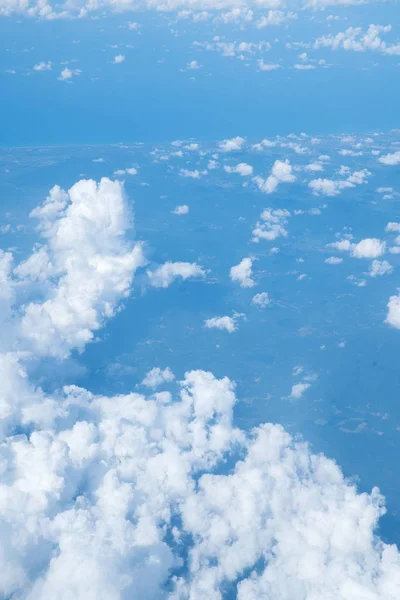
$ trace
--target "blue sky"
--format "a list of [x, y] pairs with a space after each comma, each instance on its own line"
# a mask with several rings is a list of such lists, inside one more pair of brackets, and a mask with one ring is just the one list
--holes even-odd
[[15, 4], [0, 0], [0, 78], [3, 121], [0, 143], [0, 557], [0, 599], [125, 600], [137, 599], [288, 600], [394, 600], [400, 596], [400, 574], [397, 454], [400, 427], [398, 357], [400, 310], [398, 271], [400, 264], [400, 141], [398, 125], [400, 30], [395, 2], [355, 4], [316, 0], [312, 7], [271, 2], [214, 5], [209, 2], [157, 4]]

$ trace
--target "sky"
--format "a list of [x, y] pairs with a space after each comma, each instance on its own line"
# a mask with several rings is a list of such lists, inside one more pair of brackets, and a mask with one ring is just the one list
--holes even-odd
[[57, 4], [0, 0], [0, 81], [3, 118], [0, 139], [0, 600], [294, 600], [397, 600], [400, 596], [400, 488], [397, 465], [400, 430], [398, 348], [400, 332], [400, 132], [398, 120], [400, 32], [397, 3], [315, 0], [311, 2], [204, 0], [68, 2]]

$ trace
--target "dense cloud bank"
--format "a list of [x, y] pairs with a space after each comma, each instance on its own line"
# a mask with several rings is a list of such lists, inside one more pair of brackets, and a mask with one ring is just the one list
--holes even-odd
[[180, 599], [223, 599], [231, 588], [240, 600], [382, 600], [397, 600], [400, 596], [400, 559], [397, 547], [384, 544], [374, 533], [379, 518], [384, 512], [383, 500], [376, 488], [369, 494], [359, 494], [332, 460], [312, 453], [306, 443], [292, 439], [279, 425], [265, 424], [248, 433], [234, 427], [235, 384], [227, 378], [217, 379], [211, 373], [198, 370], [187, 372], [176, 384], [171, 370], [154, 368], [143, 381], [143, 387], [154, 391], [106, 397], [72, 385], [48, 394], [34, 384], [26, 373], [30, 360], [50, 356], [63, 360], [74, 348], [81, 352], [107, 318], [112, 317], [132, 286], [135, 271], [146, 264], [141, 245], [129, 239], [132, 222], [121, 184], [104, 179], [99, 183], [81, 180], [67, 193], [54, 187], [45, 203], [31, 214], [38, 220], [43, 242], [26, 261], [14, 267], [11, 254], [0, 255], [2, 325], [0, 401], [0, 597], [6, 599], [59, 600]]

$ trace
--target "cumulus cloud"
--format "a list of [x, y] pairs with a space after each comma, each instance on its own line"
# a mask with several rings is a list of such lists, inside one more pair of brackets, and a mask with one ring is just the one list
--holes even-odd
[[125, 61], [125, 56], [121, 54], [117, 55], [113, 58], [113, 64], [120, 64]]
[[15, 269], [17, 277], [46, 282], [46, 298], [42, 301], [29, 302], [25, 307], [18, 334], [26, 345], [41, 354], [65, 356], [74, 348], [80, 350], [95, 337], [93, 332], [100, 328], [104, 319], [113, 316], [120, 299], [129, 293], [135, 271], [145, 263], [141, 245], [128, 241], [127, 234], [133, 222], [121, 183], [103, 178], [98, 185], [94, 180], [80, 180], [67, 193], [55, 185], [43, 204], [32, 211], [31, 217], [38, 220], [40, 234], [46, 242], [33, 252], [30, 257]]
[[230, 272], [230, 278], [235, 282], [239, 282], [241, 286], [245, 288], [252, 287], [256, 284], [252, 278], [252, 259], [248, 257], [249, 258], [243, 258], [241, 262], [237, 265], [231, 267]]
[[293, 385], [291, 391], [290, 397], [293, 399], [300, 399], [308, 388], [309, 388], [311, 384], [310, 383], [302, 382], [303, 383], [298, 383]]
[[[370, 494], [357, 492], [355, 484], [345, 479], [337, 465], [322, 454], [314, 455], [305, 442], [295, 440], [278, 425], [264, 424], [247, 433], [234, 426], [235, 384], [226, 377], [218, 379], [211, 373], [200, 370], [187, 371], [180, 382], [174, 382], [171, 370], [156, 368], [149, 372], [142, 383], [150, 387], [149, 395], [134, 393], [105, 396], [71, 384], [56, 391], [44, 391], [31, 381], [24, 361], [29, 360], [19, 326], [14, 328], [10, 339], [2, 337], [0, 359], [0, 468], [0, 597], [27, 600], [59, 599], [64, 600], [181, 599], [222, 598], [228, 586], [239, 600], [314, 598], [397, 600], [400, 596], [400, 556], [396, 546], [389, 546], [378, 537], [378, 519], [385, 513], [383, 499], [375, 487]], [[99, 319], [105, 301], [113, 306], [129, 286], [133, 270], [130, 257], [136, 247], [128, 238], [129, 215], [121, 183], [104, 180], [99, 183], [82, 181], [66, 192], [54, 187], [45, 203], [34, 211], [44, 242], [35, 273], [46, 277], [45, 299], [39, 306], [57, 301], [60, 288], [69, 299], [68, 277], [74, 284], [74, 295], [86, 314], [70, 312], [57, 327], [56, 347], [77, 347], [70, 325]], [[15, 277], [23, 283], [31, 271], [25, 263], [14, 275], [11, 253], [0, 253], [0, 287], [1, 319], [14, 317], [6, 309], [15, 303]], [[400, 298], [390, 298], [388, 322], [400, 328]], [[54, 355], [52, 344], [37, 344], [41, 354]], [[18, 305], [15, 318], [24, 321], [26, 308]], [[154, 391], [167, 382], [169, 390]], [[294, 398], [301, 388], [293, 388]]]
[[225, 330], [231, 333], [237, 330], [237, 322], [238, 318], [244, 316], [240, 314], [234, 314], [233, 317], [228, 316], [218, 317], [213, 317], [209, 319], [205, 320], [204, 324], [206, 328], [213, 328], [221, 330]]
[[273, 241], [279, 237], [287, 237], [288, 233], [285, 227], [287, 223], [288, 217], [290, 217], [290, 212], [286, 209], [277, 209], [267, 208], [261, 213], [260, 218], [261, 220], [257, 222], [255, 227], [252, 232], [253, 237], [252, 241], [257, 243], [261, 240]]
[[318, 49], [322, 47], [330, 47], [334, 50], [340, 49], [359, 52], [370, 51], [376, 51], [385, 54], [400, 54], [400, 45], [387, 45], [380, 36], [391, 31], [391, 25], [386, 26], [371, 24], [365, 34], [360, 27], [350, 27], [344, 32], [340, 32], [335, 35], [322, 36], [315, 41], [314, 48]]
[[356, 258], [376, 258], [382, 256], [386, 251], [386, 242], [376, 238], [366, 238], [357, 243], [354, 243], [347, 239], [342, 240], [328, 244], [328, 246], [344, 252], [350, 252], [351, 255]]
[[219, 149], [224, 152], [238, 151], [241, 150], [245, 142], [245, 139], [239, 136], [230, 139], [226, 139], [219, 143]]
[[333, 257], [329, 257], [323, 261], [327, 264], [334, 265], [339, 264], [343, 262], [343, 259], [339, 257], [331, 256]]
[[386, 260], [382, 261], [374, 260], [371, 265], [370, 269], [369, 270], [369, 275], [372, 277], [381, 276], [383, 275], [392, 273], [393, 269], [393, 266], [387, 261]]
[[367, 178], [371, 173], [365, 169], [358, 171], [351, 172], [348, 167], [341, 167], [338, 174], [348, 176], [344, 179], [331, 180], [324, 178], [320, 178], [310, 181], [308, 185], [312, 191], [314, 195], [336, 196], [341, 193], [342, 190], [348, 188], [353, 188], [357, 185], [363, 184], [367, 182]]
[[155, 287], [167, 288], [176, 278], [180, 278], [184, 280], [195, 277], [203, 278], [206, 274], [203, 268], [195, 263], [183, 262], [167, 262], [153, 271], [146, 271], [151, 285]]
[[257, 62], [259, 70], [262, 71], [268, 72], [273, 71], [280, 68], [280, 65], [275, 63], [265, 63], [263, 59], [259, 59]]
[[244, 163], [240, 163], [233, 167], [231, 166], [224, 166], [224, 170], [228, 173], [236, 173], [242, 176], [247, 176], [252, 175], [253, 171], [253, 167], [251, 165]]
[[265, 193], [270, 193], [274, 192], [280, 183], [293, 183], [296, 179], [296, 178], [292, 171], [292, 167], [289, 160], [282, 161], [280, 160], [276, 160], [271, 170], [271, 175], [265, 180], [259, 176], [254, 177], [253, 180], [261, 191]]
[[262, 293], [257, 293], [252, 299], [252, 303], [262, 309], [266, 308], [267, 306], [271, 304], [271, 301], [267, 292], [260, 292]]
[[189, 212], [189, 207], [186, 205], [179, 205], [175, 207], [175, 208], [172, 212], [173, 214], [180, 215], [188, 214]]
[[397, 151], [393, 153], [389, 153], [383, 156], [378, 159], [382, 164], [393, 166], [399, 164], [400, 162], [400, 151]]
[[168, 367], [163, 370], [158, 367], [155, 367], [148, 372], [142, 382], [142, 385], [153, 389], [161, 386], [165, 382], [172, 382], [175, 378], [173, 372]]
[[80, 69], [76, 69], [72, 70], [68, 68], [64, 68], [61, 72], [59, 78], [58, 76], [58, 80], [63, 81], [70, 82], [73, 77], [76, 76], [80, 75], [82, 71]]
[[52, 64], [49, 60], [49, 62], [46, 62], [42, 61], [34, 65], [33, 69], [36, 71], [48, 71], [52, 70]]
[[138, 171], [137, 168], [133, 167], [128, 168], [124, 169], [119, 169], [115, 171], [114, 172], [114, 176], [118, 177], [126, 175], [130, 175], [132, 176], [137, 175]]

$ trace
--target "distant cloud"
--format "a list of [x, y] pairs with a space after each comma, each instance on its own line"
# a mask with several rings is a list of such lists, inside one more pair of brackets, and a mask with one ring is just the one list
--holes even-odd
[[113, 60], [113, 64], [119, 64], [125, 61], [125, 56], [121, 54], [117, 55], [116, 55]]
[[246, 288], [253, 287], [255, 284], [254, 280], [251, 278], [252, 274], [252, 262], [253, 262], [251, 258], [243, 258], [241, 262], [237, 265], [230, 268], [230, 277], [233, 282], [239, 282], [242, 288]]
[[189, 207], [186, 205], [179, 205], [175, 207], [175, 208], [172, 212], [173, 214], [180, 215], [188, 214], [189, 212]]
[[276, 160], [271, 170], [271, 175], [265, 180], [259, 176], [254, 177], [253, 180], [261, 191], [268, 194], [274, 192], [280, 183], [292, 183], [296, 181], [296, 178], [289, 160], [284, 160], [286, 161]]
[[205, 327], [210, 329], [213, 328], [221, 330], [225, 330], [231, 333], [237, 330], [237, 321], [238, 317], [243, 315], [235, 315], [232, 317], [228, 316], [218, 317], [213, 317], [205, 321]]
[[183, 262], [167, 262], [153, 271], [147, 271], [147, 273], [151, 286], [165, 288], [169, 286], [176, 278], [180, 278], [184, 280], [195, 277], [203, 278], [206, 274], [203, 268], [195, 263]]
[[33, 69], [36, 71], [48, 71], [52, 70], [52, 63], [50, 62], [43, 62], [43, 61], [39, 63], [34, 65]]
[[163, 370], [157, 367], [155, 367], [148, 372], [142, 382], [142, 385], [153, 389], [158, 387], [166, 382], [171, 382], [176, 378], [170, 368], [167, 368]]
[[396, 151], [396, 152], [390, 154], [390, 153], [383, 156], [378, 159], [382, 164], [393, 166], [400, 164], [400, 151]]
[[223, 141], [219, 143], [219, 149], [224, 152], [238, 151], [241, 150], [245, 142], [245, 139], [241, 137], [237, 136], [237, 137], [230, 139], [223, 140]]

